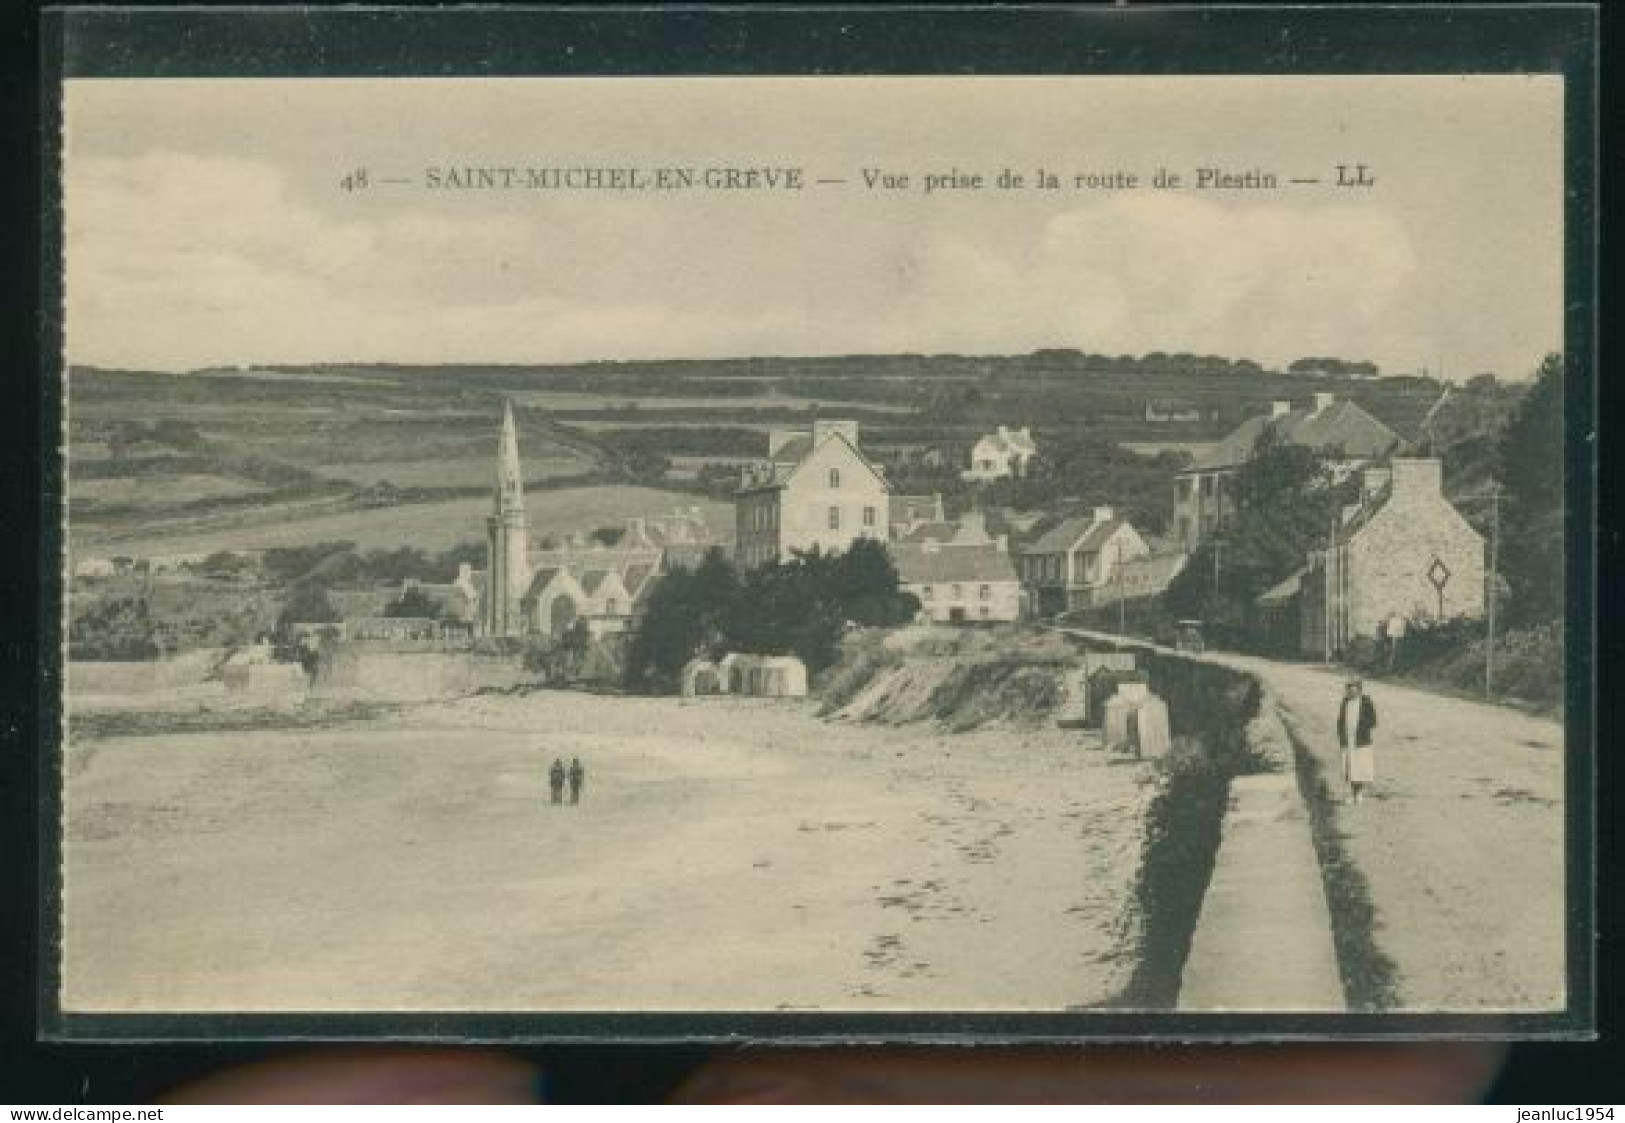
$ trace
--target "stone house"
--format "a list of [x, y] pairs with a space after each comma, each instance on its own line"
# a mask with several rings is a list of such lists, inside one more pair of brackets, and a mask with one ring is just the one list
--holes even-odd
[[1126, 519], [1118, 516], [1111, 507], [1096, 507], [1091, 514], [1066, 518], [1017, 551], [1017, 566], [1020, 579], [1036, 612], [1045, 615], [1084, 609], [1098, 604], [1118, 575], [1120, 564], [1150, 555], [1150, 545]]
[[993, 433], [982, 436], [971, 449], [970, 467], [960, 473], [964, 481], [985, 482], [1001, 479], [1022, 477], [1027, 474], [1030, 465], [1038, 452], [1028, 427], [1013, 429], [1000, 424]]
[[1382, 623], [1397, 614], [1412, 621], [1483, 617], [1485, 606], [1485, 541], [1443, 494], [1441, 460], [1408, 456], [1365, 470], [1362, 500], [1344, 509], [1333, 543], [1310, 558], [1307, 567], [1261, 597], [1260, 607], [1279, 615], [1297, 605], [1299, 650], [1306, 655], [1338, 654], [1357, 638], [1376, 638]]
[[809, 431], [777, 430], [770, 433], [766, 458], [744, 469], [736, 500], [736, 562], [745, 569], [790, 559], [793, 551], [818, 548], [827, 553], [843, 552], [861, 538], [885, 541], [890, 531], [889, 487], [881, 471], [859, 451], [857, 421], [817, 420]]
[[1334, 393], [1315, 393], [1312, 407], [1296, 408], [1288, 401], [1273, 401], [1270, 414], [1251, 417], [1202, 453], [1175, 477], [1173, 534], [1179, 548], [1187, 552], [1227, 525], [1237, 514], [1236, 471], [1251, 459], [1259, 440], [1267, 433], [1285, 443], [1306, 447], [1331, 460], [1335, 474], [1345, 474], [1394, 453], [1405, 444], [1395, 431], [1352, 401], [1338, 399]]
[[903, 590], [913, 594], [921, 604], [919, 619], [925, 623], [1011, 622], [1022, 618], [1021, 583], [1008, 553], [1001, 542], [965, 545], [927, 541], [917, 544], [898, 544], [893, 547], [893, 556]]

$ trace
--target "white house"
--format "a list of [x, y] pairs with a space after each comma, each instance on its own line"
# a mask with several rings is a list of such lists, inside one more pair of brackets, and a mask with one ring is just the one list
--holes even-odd
[[1020, 577], [1038, 611], [1047, 614], [1091, 607], [1108, 597], [1120, 564], [1150, 555], [1150, 546], [1127, 520], [1116, 515], [1112, 507], [1096, 507], [1090, 515], [1066, 518], [1020, 549], [1017, 554]]
[[897, 544], [891, 549], [902, 587], [920, 601], [920, 620], [937, 623], [1010, 622], [1021, 618], [1021, 584], [1013, 563], [1000, 542], [959, 546], [930, 540], [915, 544]]
[[820, 548], [824, 553], [842, 552], [862, 538], [884, 541], [890, 532], [889, 487], [881, 471], [859, 450], [857, 421], [817, 420], [810, 430], [777, 430], [770, 433], [767, 458], [745, 468], [736, 498], [736, 560], [743, 569], [790, 559], [793, 551]]
[[982, 482], [1024, 476], [1038, 451], [1028, 428], [1012, 429], [1000, 424], [995, 432], [981, 437], [972, 448], [970, 467], [960, 473], [963, 479], [973, 482]]

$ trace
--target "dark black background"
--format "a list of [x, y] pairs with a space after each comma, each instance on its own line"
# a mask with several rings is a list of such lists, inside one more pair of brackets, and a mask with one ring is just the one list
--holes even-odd
[[[41, 237], [44, 224], [38, 3], [26, 0], [0, 10], [0, 111], [5, 117], [0, 172], [8, 214], [0, 227], [0, 360], [0, 545], [0, 851], [6, 874], [0, 914], [0, 1102], [136, 1103], [199, 1073], [289, 1051], [288, 1045], [61, 1045], [36, 1042], [39, 874], [40, 668], [51, 656], [41, 645], [42, 577], [56, 565], [42, 550], [42, 466], [56, 437], [40, 423], [50, 400], [41, 359], [56, 343], [42, 318]], [[1194, 58], [1210, 70], [1340, 69], [1339, 60], [1367, 60], [1355, 69], [1399, 68], [1420, 72], [1465, 69], [1547, 68], [1553, 39], [1538, 20], [1520, 29], [1516, 11], [1476, 13], [1460, 8], [1404, 39], [1403, 61], [1393, 58], [1392, 39], [1372, 13], [1327, 14], [1287, 35], [1277, 34], [1266, 13], [1189, 15], [1139, 5], [1122, 21], [1092, 22], [1085, 37], [1065, 11], [1028, 12], [1022, 36], [999, 32], [998, 17], [910, 17], [904, 32], [899, 18], [778, 14], [764, 22], [671, 12], [658, 21], [608, 21], [585, 56], [609, 72], [847, 71], [865, 57], [875, 70], [1049, 72], [1111, 68], [1149, 72], [1190, 70]], [[1491, 1098], [1507, 1103], [1581, 1103], [1620, 1099], [1619, 1050], [1613, 1036], [1619, 989], [1606, 936], [1599, 955], [1601, 1042], [1518, 1044]], [[516, 1050], [547, 1067], [549, 1098], [565, 1102], [636, 1102], [658, 1099], [709, 1053], [703, 1046], [532, 1046]], [[265, 35], [250, 35], [237, 20], [221, 35], [197, 27], [185, 40], [191, 58], [218, 60], [218, 74], [283, 69], [314, 30], [293, 13], [270, 19]], [[497, 74], [569, 65], [562, 56], [539, 58], [537, 45], [506, 27], [459, 18], [447, 21], [431, 40], [447, 60], [445, 73], [467, 72], [471, 60]], [[1622, 554], [1617, 489], [1601, 489], [1597, 542], [1598, 599], [1593, 608], [1601, 625], [1595, 663], [1574, 666], [1577, 683], [1611, 668], [1622, 641], [1607, 625], [1617, 605]], [[1599, 682], [1600, 709], [1599, 930], [1611, 936], [1618, 922], [1617, 810], [1605, 794], [1616, 790], [1608, 690]], [[1619, 312], [1607, 221], [1616, 192], [1606, 173], [1618, 167], [1612, 51], [1603, 51], [1604, 94], [1596, 113], [1605, 144], [1600, 319], [1605, 330]], [[373, 37], [368, 51], [319, 51], [323, 68], [388, 71], [410, 68], [405, 54], [390, 56], [387, 36]], [[1604, 482], [1616, 476], [1611, 441], [1619, 398], [1605, 373], [1595, 429]], [[164, 32], [145, 49], [71, 60], [107, 72], [162, 56]], [[1592, 544], [1582, 525], [1570, 544], [1582, 571]], [[1610, 370], [1607, 330], [1599, 338], [1597, 371]], [[1610, 44], [1619, 20], [1603, 12], [1603, 43]]]

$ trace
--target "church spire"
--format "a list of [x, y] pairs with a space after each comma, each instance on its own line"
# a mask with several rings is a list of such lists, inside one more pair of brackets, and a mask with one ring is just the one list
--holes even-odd
[[524, 632], [523, 599], [529, 582], [528, 535], [516, 430], [511, 401], [505, 401], [497, 456], [493, 514], [487, 520], [488, 558], [484, 614], [485, 634], [491, 636], [517, 636]]
[[519, 459], [516, 428], [510, 399], [505, 399], [496, 470], [495, 511], [498, 515], [523, 510], [522, 472]]

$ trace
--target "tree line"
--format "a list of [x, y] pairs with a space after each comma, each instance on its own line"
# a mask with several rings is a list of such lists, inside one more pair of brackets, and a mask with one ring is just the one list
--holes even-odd
[[790, 560], [741, 571], [721, 549], [711, 549], [694, 569], [675, 569], [654, 586], [645, 615], [626, 653], [625, 684], [640, 692], [670, 692], [678, 684], [683, 666], [697, 656], [718, 657], [729, 652], [796, 655], [816, 674], [838, 658], [840, 641], [848, 626], [893, 626], [914, 620], [920, 602], [901, 588], [898, 575], [882, 542], [861, 539], [843, 553], [797, 552]]

